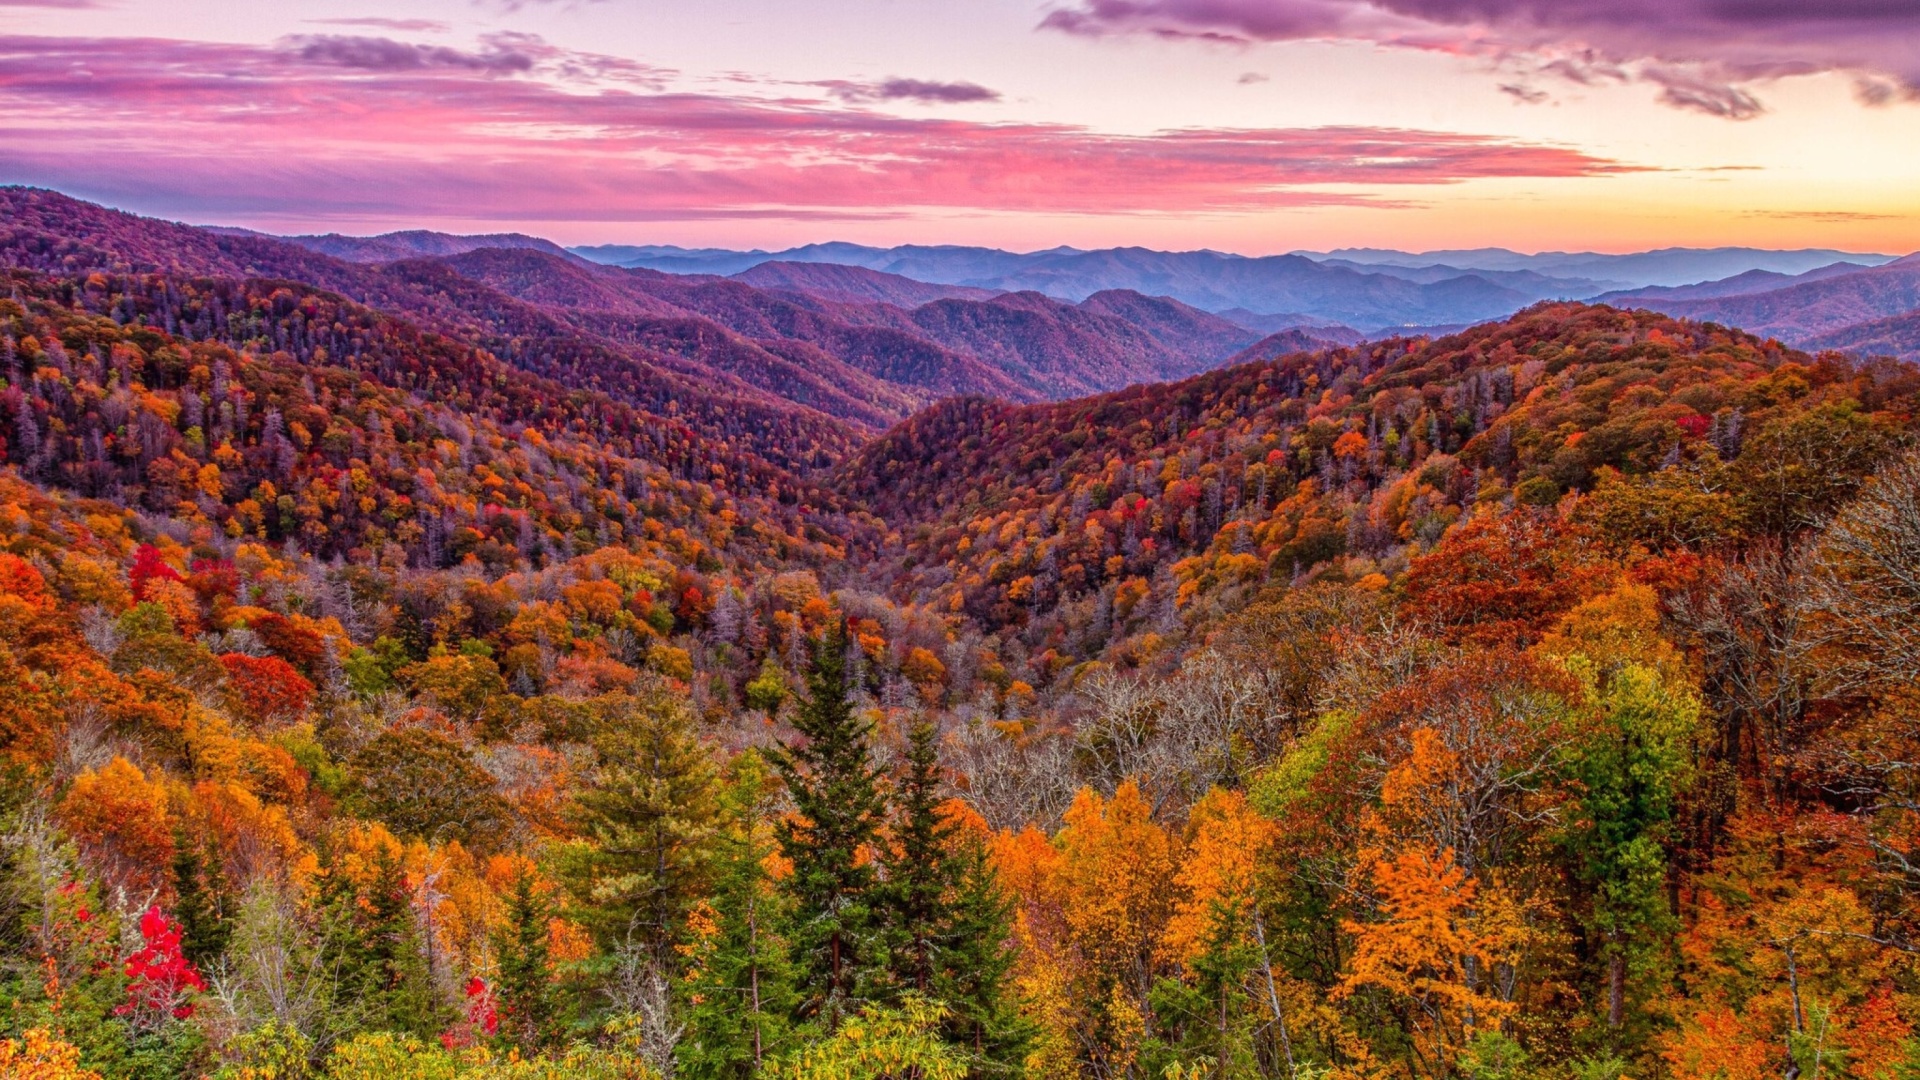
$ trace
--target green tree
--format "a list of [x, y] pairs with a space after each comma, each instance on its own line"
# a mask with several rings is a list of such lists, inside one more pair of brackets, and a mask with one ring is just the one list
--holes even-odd
[[375, 877], [364, 898], [349, 893], [336, 897], [336, 915], [347, 942], [342, 950], [343, 984], [354, 997], [366, 1027], [430, 1037], [445, 1027], [453, 1012], [434, 989], [404, 873], [396, 852], [381, 852], [375, 866]]
[[494, 942], [497, 963], [502, 1035], [524, 1052], [535, 1053], [554, 1041], [560, 1007], [550, 968], [551, 954], [549, 936], [552, 905], [539, 889], [530, 869], [518, 874], [508, 900], [504, 925], [497, 931]]
[[950, 1041], [965, 1048], [983, 1064], [1014, 1065], [1024, 1042], [1017, 1013], [1009, 1006], [1004, 986], [1013, 959], [1009, 950], [1012, 906], [989, 865], [984, 843], [958, 828], [942, 813], [942, 771], [937, 761], [936, 726], [923, 720], [911, 729], [908, 750], [894, 792], [893, 848], [885, 861], [886, 880], [876, 891], [890, 988], [940, 1000], [948, 1009], [942, 1027]]
[[794, 905], [792, 937], [801, 990], [799, 1017], [818, 1019], [830, 1030], [856, 1011], [859, 993], [882, 958], [874, 954], [873, 866], [869, 856], [886, 809], [869, 756], [870, 722], [857, 715], [849, 699], [846, 673], [848, 637], [844, 624], [830, 627], [815, 644], [807, 676], [809, 697], [796, 713], [794, 725], [800, 736], [772, 758], [792, 798], [797, 817], [779, 823], [780, 850], [794, 868], [781, 884]]
[[352, 771], [358, 783], [355, 797], [368, 815], [388, 825], [397, 833], [437, 842], [452, 839], [486, 850], [503, 838], [510, 820], [510, 808], [495, 790], [495, 779], [458, 743], [434, 731], [415, 727], [382, 732], [360, 749], [351, 760]]
[[771, 714], [776, 713], [789, 695], [785, 674], [771, 653], [769, 653], [755, 678], [744, 687], [744, 699], [747, 706]]
[[647, 688], [638, 695], [614, 698], [601, 710], [590, 738], [598, 760], [584, 788], [575, 797], [574, 818], [586, 843], [572, 848], [560, 872], [576, 904], [577, 917], [609, 953], [638, 946], [663, 968], [670, 962], [690, 905], [706, 892], [711, 876], [711, 847], [716, 826], [715, 769], [711, 755], [695, 736], [692, 716], [682, 703], [659, 688]]
[[1597, 720], [1573, 749], [1568, 771], [1579, 792], [1579, 813], [1564, 839], [1575, 872], [1591, 898], [1588, 920], [1606, 967], [1607, 1024], [1615, 1033], [1624, 1026], [1632, 988], [1628, 982], [1654, 955], [1673, 927], [1664, 892], [1667, 873], [1666, 840], [1678, 795], [1686, 783], [1690, 742], [1699, 714], [1699, 704], [1689, 693], [1669, 687], [1655, 670], [1632, 662], [1613, 672], [1600, 695]]
[[773, 888], [766, 862], [775, 849], [772, 824], [777, 788], [763, 756], [750, 749], [730, 763], [721, 806], [722, 825], [716, 849], [714, 890], [695, 920], [700, 929], [693, 939], [684, 996], [688, 1004], [685, 1031], [676, 1053], [679, 1071], [692, 1080], [747, 1080], [789, 1045], [789, 1016], [794, 1006], [793, 968], [780, 929], [786, 909], [784, 896]]
[[1748, 521], [1759, 531], [1783, 537], [1822, 523], [1852, 495], [1895, 445], [1892, 432], [1849, 401], [1789, 412], [1768, 424], [1756, 435], [1746, 441], [1733, 469]]
[[184, 830], [176, 830], [172, 875], [176, 898], [173, 910], [182, 932], [182, 952], [197, 969], [209, 970], [225, 951], [231, 930], [220, 908], [224, 883], [217, 851], [208, 859], [198, 839]]

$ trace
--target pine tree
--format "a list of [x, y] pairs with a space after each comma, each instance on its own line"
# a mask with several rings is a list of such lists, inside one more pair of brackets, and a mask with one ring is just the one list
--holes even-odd
[[785, 913], [785, 897], [773, 888], [765, 863], [774, 850], [772, 819], [776, 789], [763, 757], [749, 749], [730, 765], [722, 811], [724, 823], [716, 859], [714, 892], [697, 912], [684, 996], [687, 1002], [686, 1029], [676, 1053], [680, 1073], [692, 1080], [747, 1080], [789, 1045], [789, 1015], [794, 1006], [793, 967], [779, 929]]
[[976, 1072], [1018, 1073], [1032, 1033], [1030, 1024], [1020, 1013], [1011, 990], [1011, 971], [1016, 958], [1011, 944], [1014, 904], [995, 873], [983, 838], [967, 835], [956, 837], [952, 856], [954, 891], [948, 907], [942, 963], [935, 964], [931, 996], [947, 1004], [951, 1013], [945, 1024], [950, 1039], [970, 1051]]
[[502, 1034], [524, 1052], [535, 1052], [551, 1043], [556, 1033], [558, 1002], [550, 971], [549, 923], [552, 913], [551, 904], [537, 888], [532, 871], [524, 870], [517, 878], [507, 903], [506, 920], [495, 936]]
[[690, 904], [706, 891], [715, 818], [713, 761], [693, 732], [693, 720], [684, 706], [661, 691], [650, 690], [613, 708], [601, 720], [592, 741], [599, 760], [589, 785], [576, 796], [576, 821], [589, 844], [576, 849], [561, 872], [577, 906], [576, 917], [591, 930], [607, 953], [639, 946], [664, 968], [669, 965]]
[[904, 768], [894, 791], [894, 852], [887, 862], [887, 880], [881, 894], [889, 951], [888, 970], [897, 986], [925, 995], [930, 993], [935, 971], [935, 941], [945, 924], [954, 868], [947, 851], [953, 829], [939, 815], [939, 774], [933, 724], [923, 721], [912, 728]]
[[427, 1037], [439, 1032], [451, 1018], [451, 1011], [435, 992], [420, 938], [420, 928], [415, 918], [411, 896], [397, 852], [382, 852], [376, 864], [376, 876], [361, 911], [357, 962], [361, 964], [362, 1001], [369, 1014], [372, 1027]]
[[891, 990], [939, 1000], [948, 1008], [942, 1026], [947, 1038], [968, 1051], [982, 1070], [995, 1065], [1014, 1066], [1024, 1042], [1022, 1026], [1006, 998], [1005, 983], [1010, 967], [1011, 902], [1001, 889], [988, 862], [983, 842], [955, 827], [943, 813], [934, 724], [921, 721], [910, 732], [908, 752], [894, 794], [894, 848], [886, 863], [887, 879], [878, 896], [888, 949], [887, 966]]
[[376, 854], [372, 878], [363, 895], [350, 877], [336, 870], [322, 879], [318, 906], [324, 930], [338, 959], [337, 993], [339, 1006], [355, 1015], [358, 1027], [429, 1037], [440, 1032], [452, 1018], [452, 1008], [437, 995], [427, 963], [404, 874], [397, 852]]
[[188, 960], [201, 970], [208, 970], [226, 950], [230, 929], [218, 907], [223, 881], [219, 858], [207, 859], [194, 837], [181, 830], [176, 833], [172, 872], [175, 895], [174, 913], [183, 933], [182, 949]]
[[857, 715], [848, 698], [846, 628], [833, 626], [816, 641], [807, 677], [809, 696], [793, 722], [802, 738], [785, 746], [773, 760], [792, 797], [798, 820], [783, 821], [777, 830], [782, 854], [794, 867], [782, 884], [793, 905], [792, 937], [801, 990], [799, 1017], [819, 1020], [830, 1030], [859, 1010], [859, 992], [877, 966], [873, 939], [873, 866], [867, 857], [884, 814], [884, 803], [869, 756], [870, 723]]

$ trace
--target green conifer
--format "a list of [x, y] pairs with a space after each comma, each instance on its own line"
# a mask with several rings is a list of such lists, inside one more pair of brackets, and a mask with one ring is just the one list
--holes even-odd
[[777, 788], [763, 756], [749, 749], [730, 765], [722, 807], [723, 824], [716, 860], [714, 889], [710, 902], [695, 916], [700, 928], [693, 940], [685, 989], [686, 1028], [676, 1053], [680, 1072], [690, 1080], [747, 1080], [791, 1045], [789, 1017], [795, 1005], [794, 970], [780, 929], [787, 911], [786, 897], [773, 886], [766, 864], [775, 847], [772, 822]]
[[809, 697], [796, 713], [794, 724], [800, 736], [772, 759], [790, 793], [798, 818], [781, 822], [778, 833], [781, 851], [794, 867], [781, 885], [793, 904], [791, 935], [800, 986], [799, 1018], [819, 1021], [828, 1031], [859, 1010], [862, 990], [884, 958], [875, 956], [873, 899], [874, 867], [869, 856], [884, 814], [884, 803], [869, 756], [870, 723], [858, 715], [849, 700], [847, 672], [848, 635], [844, 626], [833, 626], [816, 641], [807, 677]]

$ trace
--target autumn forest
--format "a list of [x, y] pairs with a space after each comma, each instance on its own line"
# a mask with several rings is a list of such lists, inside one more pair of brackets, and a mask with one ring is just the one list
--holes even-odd
[[1080, 303], [953, 290], [868, 296], [603, 266], [528, 247], [357, 259], [263, 236], [141, 219], [31, 188], [0, 190], [0, 1075], [48, 1080], [866, 1080], [1911, 1080], [1920, 1070], [1920, 368], [1908, 361], [1800, 351], [1734, 327], [1617, 307], [1549, 301], [1465, 330], [1341, 341], [1254, 334], [1174, 301], [1110, 291]]

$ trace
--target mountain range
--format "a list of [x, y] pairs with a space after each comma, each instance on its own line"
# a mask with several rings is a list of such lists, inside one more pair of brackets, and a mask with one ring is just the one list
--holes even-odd
[[1733, 278], [1680, 289], [1656, 289], [1604, 295], [1600, 301], [1620, 306], [1642, 307], [1681, 317], [1736, 326], [1808, 349], [1834, 349], [1862, 355], [1888, 355], [1910, 359], [1920, 356], [1920, 256], [1910, 256], [1866, 269], [1837, 263], [1790, 277], [1751, 271]]
[[1164, 252], [1132, 247], [1092, 251], [1063, 247], [1028, 253], [958, 246], [875, 247], [826, 242], [774, 252], [609, 245], [573, 248], [573, 253], [598, 262], [684, 274], [756, 275], [765, 264], [830, 264], [867, 269], [929, 283], [1002, 291], [1035, 291], [1074, 303], [1102, 290], [1123, 289], [1170, 297], [1197, 308], [1220, 313], [1262, 333], [1315, 322], [1341, 324], [1377, 335], [1422, 327], [1454, 327], [1501, 316], [1541, 300], [1594, 298], [1610, 292], [1690, 284], [1759, 270], [1786, 277], [1841, 263], [1862, 269], [1891, 261], [1891, 256], [1822, 250], [1772, 251], [1745, 248], [1673, 249], [1632, 254], [1552, 253], [1525, 255], [1501, 249], [1418, 253], [1357, 249], [1250, 257], [1212, 251]]
[[[0, 1059], [63, 1078], [648, 1076], [698, 1079], [872, 1074], [871, 1032], [889, 1032], [888, 1071], [957, 1078], [1262, 1074], [1702, 1080], [1824, 1068], [1833, 1080], [1887, 1080], [1915, 1059], [1912, 763], [1920, 567], [1920, 364], [1803, 352], [1780, 336], [1911, 343], [1920, 263], [1744, 269], [1708, 284], [1639, 286], [1608, 304], [1548, 300], [1456, 332], [1373, 336], [1303, 315], [1210, 312], [1154, 289], [1044, 290], [936, 282], [855, 264], [775, 260], [720, 275], [601, 265], [523, 236], [274, 237], [155, 221], [39, 190], [0, 187], [0, 906]], [[1526, 283], [1526, 267], [1418, 281], [1287, 256], [1270, 264], [1360, 306]], [[862, 1012], [825, 1019], [845, 971]]]
[[1323, 261], [1341, 261], [1383, 272], [1395, 272], [1439, 265], [1469, 271], [1530, 272], [1557, 278], [1609, 280], [1632, 283], [1631, 287], [1678, 286], [1737, 275], [1750, 270], [1764, 270], [1791, 276], [1841, 261], [1870, 267], [1893, 260], [1894, 256], [1821, 249], [1775, 250], [1736, 247], [1708, 249], [1671, 248], [1632, 253], [1560, 252], [1520, 253], [1502, 248], [1427, 251], [1420, 253], [1364, 248], [1340, 249], [1324, 253], [1294, 252]]
[[1047, 296], [930, 285], [855, 268], [802, 265], [763, 268], [751, 281], [598, 265], [525, 236], [461, 237], [415, 232], [368, 238], [313, 236], [276, 238], [241, 230], [205, 229], [140, 218], [37, 189], [0, 188], [0, 246], [17, 266], [48, 270], [79, 266], [119, 272], [298, 281], [457, 337], [535, 374], [611, 393], [637, 408], [712, 418], [712, 430], [735, 442], [734, 423], [749, 426], [748, 444], [777, 460], [797, 461], [856, 432], [879, 430], [940, 397], [978, 393], [1018, 401], [1048, 400], [1192, 374], [1215, 365], [1257, 341], [1262, 333], [1174, 301], [1112, 291], [1070, 304]]

